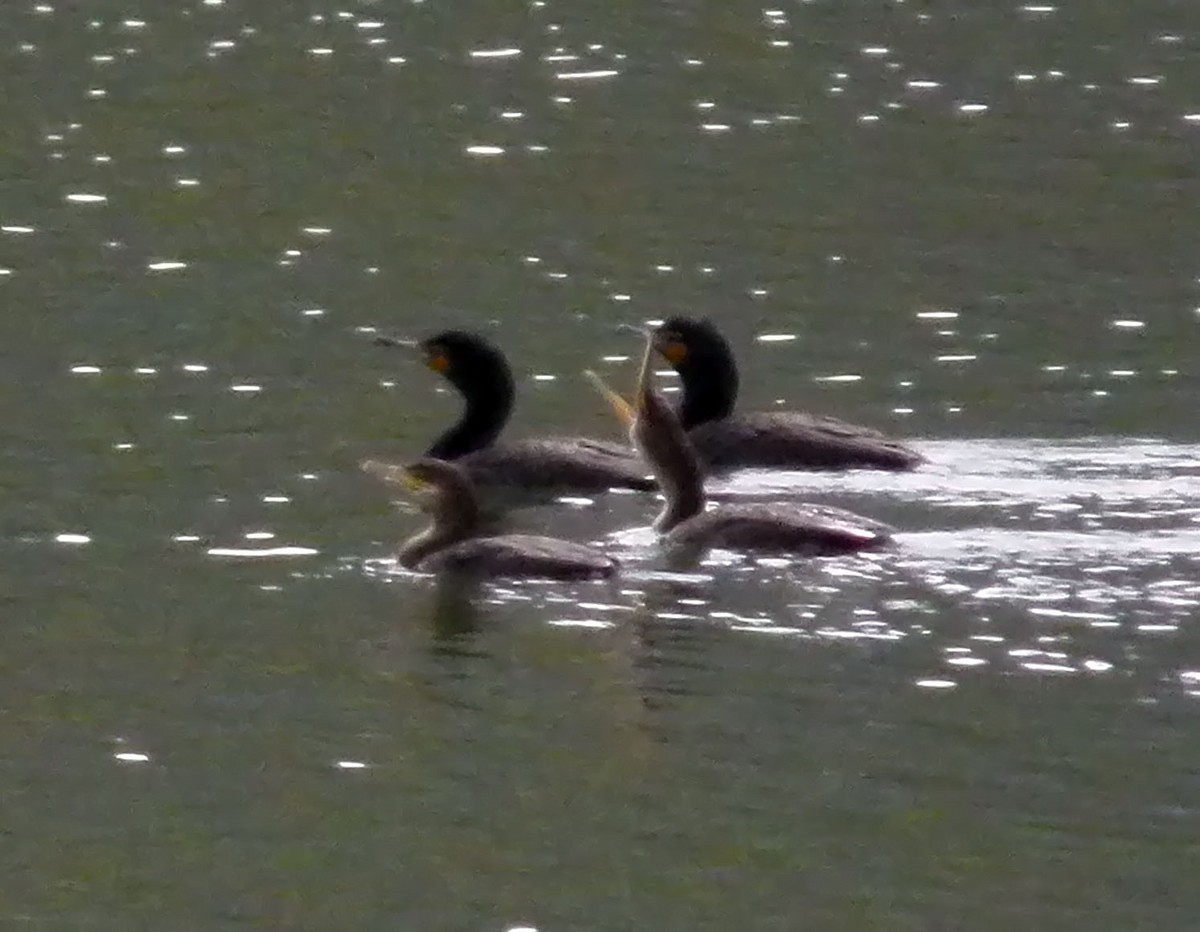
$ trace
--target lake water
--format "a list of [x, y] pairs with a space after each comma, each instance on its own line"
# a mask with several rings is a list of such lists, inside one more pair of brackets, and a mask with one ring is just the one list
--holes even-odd
[[[1194, 929], [1200, 910], [1200, 578], [1196, 332], [1200, 319], [1200, 21], [1188, 3], [686, 5], [362, 3], [259, 6], [209, 0], [175, 5], [15, 3], [0, 8], [6, 165], [0, 202], [4, 650], [0, 652], [1, 926], [36, 929], [888, 929]], [[411, 458], [457, 411], [457, 400], [415, 360], [370, 344], [374, 329], [417, 338], [449, 325], [483, 329], [509, 352], [521, 386], [513, 433], [618, 434], [579, 372], [590, 366], [627, 385], [638, 343], [612, 326], [673, 313], [711, 315], [738, 349], [746, 410], [783, 405], [837, 415], [912, 437], [932, 463], [914, 475], [743, 473], [717, 486], [722, 495], [831, 501], [896, 524], [899, 546], [868, 558], [794, 563], [716, 555], [692, 575], [665, 575], [644, 530], [656, 506], [645, 496], [581, 498], [519, 513], [516, 524], [612, 548], [627, 569], [613, 584], [489, 586], [473, 593], [395, 571], [388, 554], [420, 521], [356, 468], [362, 457]]]

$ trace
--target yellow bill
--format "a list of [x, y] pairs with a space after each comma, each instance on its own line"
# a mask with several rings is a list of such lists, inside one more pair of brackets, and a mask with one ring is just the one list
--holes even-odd
[[620, 395], [609, 387], [598, 374], [591, 370], [585, 370], [584, 374], [593, 386], [609, 403], [618, 419], [626, 429], [631, 428], [636, 419], [636, 412], [633, 406]]

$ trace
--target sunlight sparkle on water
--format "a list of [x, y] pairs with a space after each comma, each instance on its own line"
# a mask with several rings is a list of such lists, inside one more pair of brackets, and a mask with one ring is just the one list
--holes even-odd
[[1031, 672], [1051, 674], [1072, 674], [1077, 672], [1075, 668], [1066, 664], [1035, 661], [1029, 661], [1019, 664], [1022, 668]]
[[599, 70], [564, 72], [560, 72], [555, 75], [556, 79], [564, 81], [579, 81], [598, 80], [613, 77], [619, 75], [619, 71], [612, 69], [599, 69]]
[[320, 552], [313, 548], [298, 546], [280, 546], [280, 547], [256, 549], [250, 548], [240, 548], [214, 547], [207, 550], [208, 556], [247, 559], [260, 559], [317, 556]]
[[522, 55], [522, 50], [516, 47], [508, 47], [506, 48], [470, 50], [469, 54], [469, 58], [477, 60], [484, 60], [507, 59], [519, 57]]

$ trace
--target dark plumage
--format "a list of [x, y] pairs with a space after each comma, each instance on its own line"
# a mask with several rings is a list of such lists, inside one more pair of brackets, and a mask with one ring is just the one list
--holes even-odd
[[881, 548], [890, 541], [890, 528], [845, 510], [805, 503], [746, 503], [723, 505], [717, 509], [700, 513], [674, 527], [667, 533], [665, 541], [669, 546], [686, 550], [716, 548], [739, 551], [756, 551], [785, 553], [798, 556], [828, 556]]
[[617, 571], [617, 562], [606, 554], [585, 545], [548, 537], [512, 534], [480, 537], [481, 519], [478, 501], [468, 475], [456, 463], [425, 458], [404, 468], [404, 483], [418, 495], [422, 506], [432, 516], [433, 524], [403, 544], [398, 553], [399, 562], [407, 568], [427, 572], [453, 572], [476, 577], [526, 577], [556, 579], [582, 579], [610, 577]]
[[[502, 442], [498, 440], [511, 415], [516, 391], [512, 371], [502, 352], [482, 335], [449, 329], [417, 344], [429, 368], [445, 377], [463, 397], [464, 409], [460, 419], [433, 442], [425, 456], [457, 462], [476, 486], [500, 486], [535, 492], [572, 491], [596, 492], [614, 488], [649, 490], [655, 485], [635, 451], [619, 444], [583, 438], [542, 438]], [[393, 345], [399, 342], [381, 338], [377, 342]]]
[[650, 365], [654, 335], [650, 333], [632, 408], [592, 376], [630, 429], [630, 439], [650, 464], [667, 503], [653, 524], [669, 548], [697, 553], [713, 547], [815, 556], [844, 554], [879, 548], [890, 542], [890, 528], [841, 509], [811, 504], [725, 504], [706, 512], [702, 467], [676, 412], [652, 389]]
[[680, 375], [684, 396], [677, 413], [706, 469], [716, 472], [749, 467], [762, 467], [831, 470], [863, 468], [890, 470], [911, 470], [926, 460], [910, 447], [879, 431], [831, 418], [797, 412], [734, 413], [740, 379], [734, 355], [723, 335], [710, 321], [676, 316], [654, 329], [654, 347]]

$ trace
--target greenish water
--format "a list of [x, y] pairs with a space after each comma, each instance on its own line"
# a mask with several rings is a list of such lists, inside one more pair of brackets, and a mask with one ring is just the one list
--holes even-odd
[[[1196, 153], [1200, 132], [1200, 34], [1190, 6], [1163, 1], [1137, 4], [803, 4], [694, 10], [684, 5], [370, 3], [303, 7], [18, 4], [0, 8], [5, 105], [0, 240], [4, 633], [0, 662], [0, 925], [13, 928], [582, 929], [1193, 929], [1200, 911], [1197, 717], [1200, 675], [1195, 329], [1200, 318]], [[715, 317], [742, 358], [745, 408], [807, 407], [913, 436], [932, 464], [912, 476], [741, 474], [719, 487], [725, 495], [828, 500], [895, 523], [901, 546], [871, 559], [794, 564], [713, 559], [690, 578], [664, 577], [644, 531], [654, 505], [634, 495], [575, 500], [521, 513], [519, 525], [608, 546], [630, 567], [614, 585], [509, 585], [462, 593], [395, 570], [387, 555], [418, 521], [356, 469], [361, 458], [417, 454], [458, 408], [430, 371], [369, 341], [372, 328], [416, 337], [448, 325], [482, 328], [505, 346], [521, 379], [516, 433], [617, 434], [579, 371], [627, 378], [636, 343], [612, 326], [685, 311]]]

